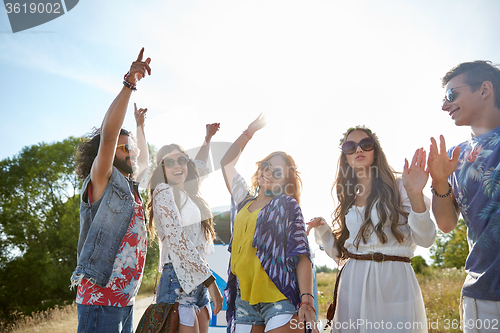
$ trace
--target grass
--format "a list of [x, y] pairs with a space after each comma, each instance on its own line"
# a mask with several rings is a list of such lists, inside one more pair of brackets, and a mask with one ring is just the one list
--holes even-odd
[[16, 333], [31, 333], [40, 332], [63, 333], [72, 333], [77, 331], [77, 315], [76, 304], [75, 303], [62, 307], [56, 307], [52, 309], [35, 313], [31, 316], [20, 316], [19, 318], [9, 332]]
[[[452, 268], [448, 269], [425, 267], [422, 272], [416, 275], [421, 288], [426, 309], [430, 333], [461, 332], [459, 328], [455, 326], [459, 320], [460, 291], [465, 277], [465, 272], [461, 269]], [[28, 317], [21, 316], [10, 332], [15, 333], [29, 333], [42, 332], [63, 333], [76, 332], [77, 322], [76, 304], [72, 304], [65, 307], [57, 307], [52, 310], [40, 312]], [[332, 300], [336, 274], [332, 273], [317, 273], [319, 312], [319, 319], [324, 319], [329, 305]], [[153, 294], [154, 284], [154, 278], [144, 280], [137, 298], [145, 297]]]

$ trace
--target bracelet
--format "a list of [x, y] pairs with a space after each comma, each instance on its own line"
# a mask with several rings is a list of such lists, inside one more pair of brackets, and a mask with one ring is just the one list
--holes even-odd
[[311, 296], [314, 300], [314, 296], [312, 294], [308, 293], [303, 293], [301, 294], [300, 295], [301, 299], [303, 297], [301, 296], [307, 295]]
[[123, 83], [124, 86], [132, 90], [132, 91], [136, 91], [137, 90], [135, 86], [135, 85], [132, 84], [127, 81], [124, 80]]
[[449, 187], [448, 192], [446, 194], [442, 195], [438, 194], [435, 189], [431, 186], [431, 191], [434, 195], [438, 197], [443, 198], [450, 196], [450, 195], [452, 191], [452, 187], [450, 183], [448, 183]]
[[127, 72], [124, 76], [124, 80], [123, 82], [124, 86], [134, 91], [136, 91], [136, 84], [131, 83], [126, 80], [130, 77], [130, 72]]
[[302, 302], [299, 304], [299, 308], [300, 307], [305, 304], [309, 306], [313, 309], [314, 312], [316, 312], [315, 308], [314, 307], [311, 303], [307, 302]]
[[249, 138], [250, 139], [252, 139], [253, 136], [249, 134], [251, 133], [248, 132], [248, 130], [244, 130], [243, 133], [243, 134]]

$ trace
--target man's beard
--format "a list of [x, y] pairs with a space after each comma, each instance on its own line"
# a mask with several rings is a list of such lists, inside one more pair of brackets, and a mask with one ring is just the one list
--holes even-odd
[[136, 170], [137, 169], [136, 164], [133, 160], [131, 164], [132, 165], [128, 165], [128, 161], [130, 158], [128, 155], [125, 159], [125, 160], [120, 159], [115, 156], [113, 165], [120, 171], [129, 174], [133, 174]]

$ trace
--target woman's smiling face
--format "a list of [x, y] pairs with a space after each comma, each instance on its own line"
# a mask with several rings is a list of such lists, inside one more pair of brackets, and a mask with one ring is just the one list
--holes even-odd
[[[175, 149], [163, 157], [163, 166], [164, 174], [166, 175], [168, 183], [172, 185], [179, 185], [184, 184], [188, 174], [188, 170], [187, 163], [182, 162], [183, 158], [188, 158], [184, 154], [177, 149]], [[178, 160], [181, 159], [181, 161]]]

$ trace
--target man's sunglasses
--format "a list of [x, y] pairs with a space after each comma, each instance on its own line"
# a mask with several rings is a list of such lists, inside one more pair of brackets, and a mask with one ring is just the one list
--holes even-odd
[[483, 82], [479, 82], [479, 83], [468, 84], [452, 88], [448, 89], [446, 92], [445, 97], [443, 100], [443, 105], [447, 100], [450, 104], [451, 103], [455, 100], [456, 96], [457, 95], [453, 93], [453, 90], [459, 88], [467, 86], [471, 86], [480, 84]]
[[273, 168], [269, 161], [263, 161], [262, 163], [261, 161], [259, 168], [262, 172], [267, 172], [269, 169], [272, 173], [271, 174], [274, 179], [278, 180], [284, 177], [283, 170], [280, 168]]
[[362, 139], [359, 143], [357, 143], [353, 141], [347, 141], [343, 143], [341, 148], [343, 153], [347, 155], [350, 155], [356, 152], [358, 145], [364, 151], [370, 151], [374, 149], [375, 147], [375, 143], [373, 139], [369, 137], [367, 137]]
[[139, 149], [138, 147], [127, 145], [129, 144], [120, 144], [119, 146], [118, 144], [116, 148], [120, 148], [121, 147], [123, 149], [124, 153], [129, 154], [131, 150], [137, 155], [138, 155], [140, 150]]
[[171, 158], [166, 158], [162, 160], [162, 164], [168, 169], [170, 169], [174, 167], [176, 162], [181, 167], [186, 165], [188, 161], [188, 158], [185, 156], [181, 156], [176, 160], [175, 160]]

